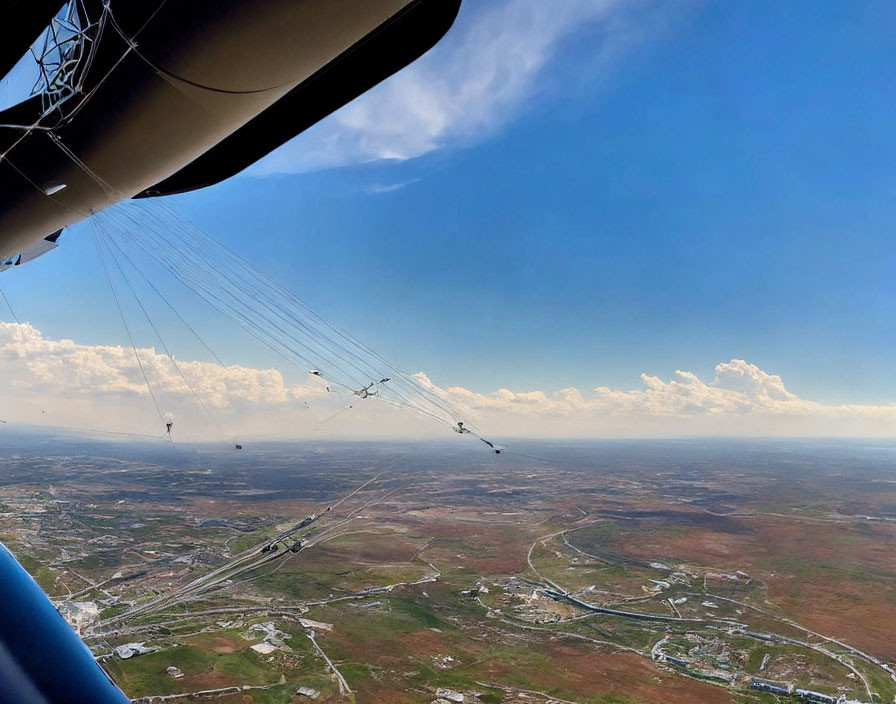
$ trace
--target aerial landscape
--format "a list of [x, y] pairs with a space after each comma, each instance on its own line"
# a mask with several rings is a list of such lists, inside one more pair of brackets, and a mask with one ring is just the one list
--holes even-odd
[[3, 447], [8, 462], [0, 490], [2, 540], [38, 581], [118, 685], [136, 702], [165, 702], [202, 692], [220, 702], [347, 701], [416, 702], [892, 702], [896, 693], [893, 605], [896, 596], [896, 447], [892, 443], [760, 441], [631, 441], [534, 444], [500, 457], [443, 444], [270, 443], [239, 455], [206, 446], [182, 447], [180, 458], [167, 446], [106, 443], [51, 436], [32, 439], [29, 451]]

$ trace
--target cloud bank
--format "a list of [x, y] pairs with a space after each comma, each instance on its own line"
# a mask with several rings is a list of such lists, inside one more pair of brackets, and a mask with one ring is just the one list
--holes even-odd
[[[677, 371], [670, 381], [642, 373], [642, 388], [624, 390], [596, 387], [586, 392], [570, 387], [549, 394], [539, 390], [516, 392], [504, 388], [484, 395], [458, 386], [439, 388], [423, 373], [416, 375], [421, 384], [448, 401], [471, 412], [468, 418], [488, 435], [546, 437], [648, 437], [678, 435], [765, 436], [893, 436], [896, 432], [896, 405], [828, 405], [801, 398], [787, 390], [781, 378], [741, 359], [716, 365], [714, 378], [706, 383], [691, 372]], [[395, 409], [375, 399], [354, 404], [353, 410], [338, 412], [356, 400], [327, 392], [318, 378], [311, 377], [299, 384], [287, 384], [279, 370], [178, 360], [179, 371], [167, 356], [151, 348], [140, 348], [140, 359], [164, 414], [171, 414], [182, 439], [329, 437], [417, 437], [445, 435], [445, 430], [406, 410]], [[0, 323], [0, 417], [9, 422], [6, 428], [27, 424], [154, 433], [161, 424], [131, 348], [79, 344], [71, 340], [51, 340], [29, 324]], [[198, 401], [212, 413], [210, 419]]]
[[[151, 347], [138, 349], [139, 363], [130, 347], [79, 344], [69, 339], [51, 340], [29, 324], [0, 323], [0, 418], [11, 424], [29, 424], [151, 434], [163, 426], [143, 374], [148, 380], [164, 417], [174, 419], [184, 438], [209, 439], [237, 434], [286, 437], [293, 419], [287, 419], [287, 412], [304, 411], [299, 423], [311, 428], [307, 402], [328, 395], [320, 380], [312, 376], [306, 384], [287, 385], [277, 369], [256, 369], [238, 365], [222, 366], [213, 362], [173, 360]], [[332, 405], [332, 400], [321, 407], [324, 412]]]
[[510, 434], [525, 426], [538, 435], [581, 437], [642, 437], [676, 435], [759, 436], [835, 436], [880, 437], [896, 435], [896, 405], [828, 405], [801, 398], [787, 390], [780, 376], [771, 374], [744, 360], [735, 359], [715, 366], [713, 379], [706, 383], [691, 372], [678, 370], [669, 382], [645, 373], [641, 374], [642, 388], [627, 391], [595, 386], [588, 395], [571, 386], [548, 395], [542, 391], [513, 392], [503, 388], [489, 394], [479, 394], [457, 386], [440, 391], [422, 374], [419, 380], [460, 404], [476, 410], [488, 427]]
[[260, 162], [251, 172], [256, 174], [294, 173], [381, 160], [407, 160], [450, 145], [464, 144], [490, 134], [519, 114], [528, 99], [542, 88], [538, 82], [548, 64], [573, 35], [586, 33], [591, 41], [594, 65], [580, 68], [580, 73], [608, 73], [625, 50], [647, 37], [680, 2], [660, 3], [647, 0], [489, 0], [480, 3], [466, 2], [453, 29], [431, 52]]

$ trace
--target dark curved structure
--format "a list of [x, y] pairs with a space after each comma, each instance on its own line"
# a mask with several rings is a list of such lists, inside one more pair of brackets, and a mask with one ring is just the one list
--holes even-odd
[[[75, 0], [84, 37], [79, 58], [62, 78], [72, 86], [51, 84], [48, 90], [0, 113], [0, 257], [7, 257], [46, 236], [124, 198], [166, 195], [201, 188], [228, 178], [425, 53], [446, 33], [459, 10], [460, 0], [281, 0], [160, 2], [156, 0]], [[33, 40], [34, 27], [58, 10], [59, 2], [19, 1], [33, 15], [10, 52]], [[56, 106], [46, 95], [54, 92], [68, 97]], [[0, 71], [11, 62], [0, 54]]]
[[0, 76], [5, 76], [25, 53], [51, 21], [63, 5], [63, 0], [11, 0], [4, 8], [7, 18], [15, 18], [15, 21], [4, 20], [0, 27]]
[[370, 34], [293, 89], [276, 103], [207, 152], [176, 173], [135, 197], [162, 196], [185, 192], [212, 185], [235, 175], [268, 153], [418, 58], [436, 43], [449, 29], [459, 9], [459, 0], [426, 3], [418, 1], [411, 3]]
[[126, 704], [130, 701], [115, 685], [95, 661], [91, 653], [54, 607], [37, 584], [17, 562], [5, 547], [0, 545], [0, 670], [0, 700], [6, 704], [51, 704], [66, 702], [70, 704]]

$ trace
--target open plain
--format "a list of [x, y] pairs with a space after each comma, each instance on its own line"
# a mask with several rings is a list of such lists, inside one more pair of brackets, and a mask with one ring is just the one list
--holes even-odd
[[896, 693], [896, 611], [896, 445], [870, 442], [711, 441], [526, 443], [498, 456], [464, 444], [319, 443], [247, 445], [242, 452], [203, 446], [130, 445], [36, 436], [3, 437], [6, 467], [0, 480], [0, 536], [82, 636], [109, 674], [135, 701], [146, 702], [521, 702], [892, 702]]

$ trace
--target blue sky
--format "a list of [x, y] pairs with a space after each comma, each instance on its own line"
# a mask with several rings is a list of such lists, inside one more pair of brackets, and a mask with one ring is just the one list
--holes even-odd
[[[450, 37], [416, 68], [419, 76], [440, 76], [445, 94], [412, 111], [400, 102], [414, 84], [400, 75], [356, 106], [329, 119], [247, 174], [204, 191], [172, 199], [173, 206], [304, 298], [311, 306], [409, 371], [424, 370], [440, 385], [460, 385], [476, 391], [638, 386], [641, 372], [666, 378], [680, 368], [708, 378], [717, 364], [739, 357], [783, 378], [791, 392], [826, 403], [888, 403], [896, 400], [894, 349], [896, 185], [896, 7], [890, 2], [758, 2], [674, 3], [570, 2], [534, 61], [502, 63], [495, 50], [525, 53], [540, 30], [538, 12], [512, 22], [491, 48], [475, 47], [477, 27], [507, 20], [515, 5], [526, 16], [529, 0], [467, 0]], [[65, 237], [62, 249], [0, 280], [19, 315], [53, 338], [71, 337], [86, 345], [126, 343], [94, 256], [88, 227], [78, 225]], [[225, 359], [256, 367], [277, 362], [188, 295], [178, 302]], [[473, 67], [496, 61], [506, 93], [485, 91], [472, 103], [458, 99]], [[185, 358], [202, 354], [185, 335], [168, 341]]]

